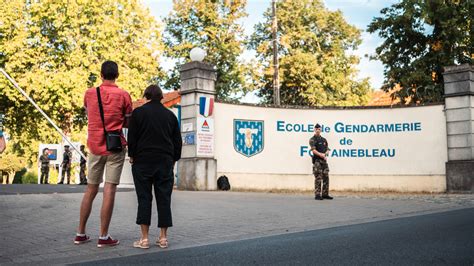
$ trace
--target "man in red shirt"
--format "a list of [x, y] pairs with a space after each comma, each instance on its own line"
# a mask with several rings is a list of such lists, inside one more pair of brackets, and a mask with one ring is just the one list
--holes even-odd
[[115, 83], [118, 76], [118, 66], [115, 62], [107, 61], [102, 64], [101, 71], [101, 78], [104, 82], [99, 86], [104, 115], [104, 124], [102, 123], [99, 106], [96, 88], [91, 88], [86, 91], [84, 98], [84, 105], [87, 111], [88, 123], [88, 138], [87, 142], [90, 153], [88, 160], [88, 184], [81, 203], [79, 227], [74, 242], [76, 244], [82, 244], [90, 241], [90, 237], [86, 235], [86, 227], [87, 221], [91, 212], [93, 202], [99, 190], [99, 184], [103, 182], [104, 170], [105, 168], [105, 181], [103, 193], [103, 200], [100, 218], [101, 216], [100, 234], [97, 247], [114, 246], [119, 244], [119, 240], [113, 238], [108, 234], [108, 230], [112, 215], [116, 190], [117, 185], [120, 183], [120, 179], [126, 152], [125, 147], [127, 143], [122, 134], [121, 139], [123, 148], [121, 152], [114, 153], [107, 151], [105, 138], [104, 127], [108, 131], [122, 131], [122, 127], [128, 127], [128, 119], [132, 112], [132, 103], [130, 95], [126, 91], [119, 88]]

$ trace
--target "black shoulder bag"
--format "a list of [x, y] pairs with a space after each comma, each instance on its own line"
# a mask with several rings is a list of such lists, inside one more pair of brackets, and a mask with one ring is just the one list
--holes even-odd
[[103, 106], [102, 104], [100, 92], [100, 87], [96, 88], [98, 98], [99, 108], [105, 136], [106, 143], [106, 147], [107, 151], [109, 151], [115, 153], [121, 152], [123, 148], [122, 146], [121, 137], [121, 132], [119, 131], [107, 131], [105, 127], [104, 116]]

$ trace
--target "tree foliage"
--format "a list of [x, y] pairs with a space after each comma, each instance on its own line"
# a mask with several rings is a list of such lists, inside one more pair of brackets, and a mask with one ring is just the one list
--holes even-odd
[[374, 58], [382, 61], [385, 67], [385, 79], [383, 88], [386, 92], [399, 85], [402, 90], [396, 90], [393, 96], [400, 99], [402, 103], [425, 103], [442, 101], [444, 91], [442, 73], [445, 66], [467, 63], [473, 64], [474, 52], [474, 27], [473, 23], [474, 5], [473, 1], [455, 0], [402, 0], [401, 2], [381, 10], [381, 17], [376, 17], [368, 27], [368, 31], [372, 33], [377, 32], [384, 41], [376, 50]]
[[[277, 8], [279, 47], [280, 94], [282, 104], [319, 106], [326, 105], [360, 105], [367, 102], [370, 89], [368, 79], [357, 80], [357, 71], [354, 66], [360, 61], [357, 56], [348, 54], [351, 50], [356, 49], [361, 42], [359, 30], [345, 21], [340, 11], [329, 11], [320, 0], [302, 0], [298, 1], [278, 1]], [[250, 40], [250, 48], [255, 49], [264, 69], [262, 75], [255, 75], [256, 86], [261, 88], [259, 94], [265, 102], [272, 102], [273, 94], [273, 66], [272, 57], [273, 53], [271, 27], [273, 21], [270, 7], [264, 14], [265, 21], [255, 26], [255, 31]]]
[[174, 0], [173, 10], [169, 16], [165, 18], [166, 27], [164, 33], [165, 55], [178, 61], [165, 84], [165, 88], [180, 89], [179, 74], [179, 66], [189, 61], [189, 52], [193, 47], [202, 47], [207, 53], [205, 61], [215, 66], [217, 73], [216, 87], [217, 97], [223, 100], [229, 100], [238, 98], [240, 92], [245, 91], [245, 66], [238, 60], [243, 51], [244, 32], [238, 21], [247, 15], [245, 11], [246, 0], [220, 0], [216, 1], [200, 0]]
[[[157, 60], [163, 48], [161, 43], [160, 28], [155, 20], [138, 0], [120, 0], [116, 1], [98, 0], [57, 1], [51, 0], [33, 1], [12, 0], [4, 1], [0, 7], [0, 64], [57, 124], [68, 134], [78, 132], [85, 124], [85, 113], [83, 109], [83, 94], [88, 87], [100, 85], [100, 64], [106, 60], [115, 60], [119, 65], [120, 76], [117, 82], [122, 87], [130, 92], [134, 98], [141, 96], [147, 84], [154, 79], [160, 79], [163, 75], [159, 68]], [[50, 142], [59, 142], [59, 137], [34, 108], [5, 78], [0, 77], [0, 106], [6, 113], [5, 129], [9, 134], [16, 152], [27, 156], [32, 161], [36, 155], [37, 141]]]
[[0, 173], [5, 172], [10, 174], [15, 172], [18, 171], [24, 167], [24, 162], [21, 158], [14, 154], [10, 152], [6, 152], [5, 154], [1, 154], [0, 157]]

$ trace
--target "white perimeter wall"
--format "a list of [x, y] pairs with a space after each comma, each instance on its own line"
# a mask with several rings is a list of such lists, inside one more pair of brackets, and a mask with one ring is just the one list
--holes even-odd
[[[216, 103], [214, 112], [215, 130], [215, 154], [218, 176], [223, 175], [229, 176], [232, 188], [249, 189], [266, 189], [313, 190], [314, 186], [311, 160], [308, 153], [308, 142], [313, 132], [303, 132], [310, 130], [315, 123], [320, 123], [326, 131], [322, 135], [328, 140], [332, 156], [328, 160], [330, 171], [330, 190], [366, 190], [421, 191], [438, 192], [446, 190], [445, 171], [445, 164], [447, 160], [446, 123], [443, 105], [418, 107], [374, 109], [325, 110], [270, 108]], [[247, 157], [237, 152], [234, 146], [234, 120], [260, 120], [264, 122], [263, 151], [253, 156]], [[368, 129], [372, 125], [389, 125], [393, 125], [396, 130], [397, 124], [401, 124], [398, 132], [378, 132], [350, 133], [341, 131], [341, 125], [365, 125]], [[342, 145], [341, 140], [352, 140], [352, 145]], [[410, 125], [410, 129], [403, 131], [403, 123]]]

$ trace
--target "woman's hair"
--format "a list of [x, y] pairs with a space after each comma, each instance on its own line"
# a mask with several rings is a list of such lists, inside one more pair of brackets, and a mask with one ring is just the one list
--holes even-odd
[[151, 85], [147, 87], [144, 92], [144, 97], [149, 100], [159, 100], [163, 99], [163, 95], [162, 91], [159, 86], [155, 85]]

